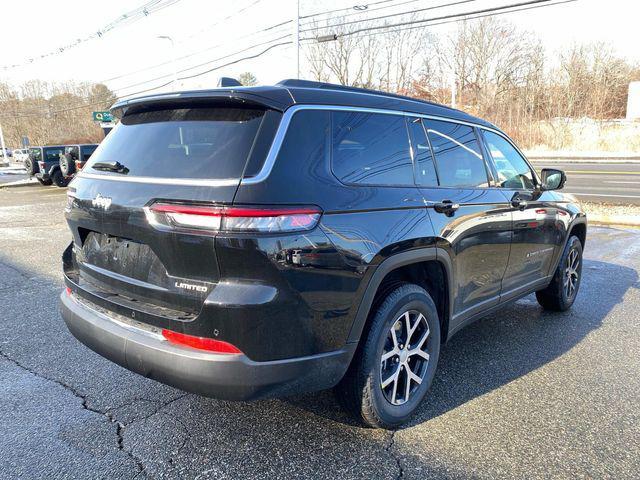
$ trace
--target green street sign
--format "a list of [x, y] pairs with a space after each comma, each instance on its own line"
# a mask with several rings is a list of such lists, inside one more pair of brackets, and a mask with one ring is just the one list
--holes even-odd
[[102, 122], [110, 122], [114, 119], [113, 118], [111, 113], [107, 111], [100, 111], [96, 112], [92, 112], [93, 121]]

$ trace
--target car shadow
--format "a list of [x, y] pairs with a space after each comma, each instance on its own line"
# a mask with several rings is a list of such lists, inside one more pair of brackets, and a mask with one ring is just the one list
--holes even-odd
[[[466, 327], [449, 340], [442, 348], [437, 371], [432, 386], [415, 417], [405, 428], [426, 422], [476, 398], [530, 373], [559, 357], [581, 342], [591, 332], [599, 328], [610, 311], [621, 302], [628, 288], [640, 288], [637, 273], [634, 269], [611, 263], [585, 259], [581, 288], [573, 308], [566, 312], [546, 312], [539, 306], [533, 294], [508, 305], [502, 309]], [[283, 400], [341, 423], [354, 425], [350, 417], [344, 414], [331, 394], [325, 393], [288, 398]]]
[[[56, 382], [83, 399], [82, 404], [108, 423], [117, 421], [119, 447], [143, 466], [151, 476], [174, 476], [184, 478], [266, 477], [294, 472], [300, 477], [316, 477], [320, 472], [328, 478], [395, 478], [409, 463], [424, 475], [436, 478], [451, 478], [452, 471], [459, 471], [461, 477], [470, 476], [465, 466], [453, 461], [443, 463], [428, 445], [416, 452], [400, 444], [388, 432], [363, 428], [341, 409], [331, 391], [247, 403], [221, 401], [184, 393], [127, 371], [91, 352], [72, 337], [53, 307], [62, 286], [58, 278], [28, 270], [4, 257], [0, 263], [0, 294], [11, 301], [0, 314], [0, 332], [4, 339], [0, 349], [6, 356], [36, 375]], [[478, 397], [520, 378], [565, 354], [601, 325], [609, 313], [621, 302], [629, 289], [640, 287], [636, 270], [608, 262], [585, 260], [583, 284], [574, 308], [564, 313], [543, 312], [531, 295], [477, 322], [458, 333], [443, 349], [432, 389], [408, 427], [422, 425]], [[61, 439], [84, 453], [92, 445], [113, 440], [97, 440], [89, 422], [62, 427], [59, 434]]]

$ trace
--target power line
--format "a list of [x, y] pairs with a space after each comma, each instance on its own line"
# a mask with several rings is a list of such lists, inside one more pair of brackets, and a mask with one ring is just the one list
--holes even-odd
[[261, 56], [265, 54], [274, 48], [294, 43], [290, 40], [288, 41], [279, 43], [268, 47], [261, 52], [257, 54], [239, 59], [224, 64], [196, 74], [184, 77], [178, 78], [178, 80], [183, 80], [192, 78], [203, 75], [222, 68], [247, 60], [256, 58]]
[[150, 15], [181, 1], [182, 0], [151, 0], [139, 7], [123, 14], [97, 31], [82, 38], [77, 39], [71, 43], [59, 47], [46, 53], [29, 58], [22, 62], [10, 65], [5, 65], [0, 68], [5, 70], [22, 66], [33, 63], [35, 61], [64, 53], [68, 50], [88, 41], [99, 38], [114, 29], [124, 24], [128, 24], [133, 23]]
[[228, 20], [246, 11], [262, 1], [263, 0], [254, 0], [253, 2], [241, 9], [236, 11], [219, 20], [196, 32], [189, 36], [185, 37], [185, 40], [198, 36], [204, 32], [209, 30], [213, 27], [218, 25], [223, 22]]
[[[367, 8], [363, 10], [358, 10], [340, 15], [339, 18], [343, 18], [348, 17], [355, 15], [364, 15], [371, 12], [385, 9], [397, 7], [408, 4], [420, 2], [425, 0], [405, 0], [398, 3], [394, 3], [389, 5], [385, 5], [375, 8]], [[310, 21], [301, 23], [301, 26], [307, 25], [316, 24], [317, 20]], [[337, 17], [331, 17], [323, 20], [322, 19], [319, 21], [330, 20]], [[391, 0], [394, 1], [399, 1], [397, 0]], [[303, 16], [299, 18], [304, 18]]]
[[[349, 21], [310, 29], [301, 30], [301, 32], [316, 31], [319, 29], [326, 29], [368, 21], [373, 21], [385, 19], [393, 17], [408, 15], [452, 6], [474, 2], [478, 0], [460, 0], [438, 5], [407, 11], [390, 14], [381, 16]], [[539, 0], [542, 1], [550, 1], [548, 0]]]
[[[182, 73], [216, 62], [253, 49], [257, 47], [269, 44], [281, 40], [290, 36], [291, 35], [287, 34], [264, 42], [252, 45], [251, 46], [217, 58], [179, 70], [175, 73]], [[174, 73], [170, 73], [122, 87], [117, 87], [117, 90], [125, 90], [129, 88], [146, 84], [158, 80], [170, 77], [173, 77]]]
[[134, 71], [122, 74], [106, 79], [100, 81], [97, 83], [104, 83], [130, 76], [162, 66], [170, 64], [176, 61], [187, 59], [213, 49], [226, 45], [231, 42], [233, 42], [264, 33], [268, 31], [275, 30], [279, 31], [281, 27], [292, 22], [292, 20], [288, 20], [283, 22], [269, 26], [257, 31], [227, 40], [223, 43], [219, 43], [174, 59], [166, 61], [139, 69]]
[[325, 15], [342, 11], [358, 10], [362, 11], [366, 11], [369, 6], [374, 5], [390, 2], [394, 0], [378, 0], [380, 1], [373, 2], [363, 5], [354, 5], [350, 7], [342, 8], [310, 14], [303, 16], [298, 17], [302, 19], [308, 18]]
[[[269, 46], [258, 53], [228, 62], [195, 74], [177, 78], [178, 81], [194, 78], [224, 68], [228, 66], [259, 57], [267, 53], [273, 49], [279, 47], [293, 43], [290, 39], [289, 41], [283, 42]], [[27, 113], [16, 115], [6, 114], [0, 116], [0, 118], [21, 118], [48, 115], [55, 115], [57, 114], [103, 104], [106, 101], [110, 100], [110, 97], [105, 97], [98, 101], [89, 103], [85, 103], [62, 109], [53, 111], [48, 110], [44, 111]], [[117, 97], [116, 100], [121, 100], [127, 97], [131, 97], [159, 89], [172, 83], [173, 80], [153, 87]]]
[[[362, 32], [399, 27], [417, 24], [423, 24], [429, 22], [452, 19], [457, 19], [471, 15], [495, 12], [511, 8], [530, 5], [550, 2], [552, 0], [529, 0], [529, 1], [513, 4], [487, 8], [478, 10], [440, 16], [431, 18], [415, 20], [409, 20], [393, 24], [364, 27], [354, 30], [342, 33], [337, 33], [335, 37], [342, 37], [354, 35]], [[300, 40], [315, 40], [314, 36]]]
[[[563, 0], [541, 5], [536, 5], [491, 13], [472, 16], [466, 16], [461, 20], [473, 20], [481, 18], [489, 17], [530, 10], [577, 2], [579, 0]], [[412, 30], [427, 27], [453, 23], [461, 21], [459, 19], [453, 19], [435, 23], [431, 23], [427, 25], [422, 25], [411, 27], [400, 28], [391, 30], [387, 30], [384, 32], [374, 32], [362, 35], [360, 36], [364, 37], [384, 33], [389, 33]], [[385, 28], [384, 26], [379, 28]]]

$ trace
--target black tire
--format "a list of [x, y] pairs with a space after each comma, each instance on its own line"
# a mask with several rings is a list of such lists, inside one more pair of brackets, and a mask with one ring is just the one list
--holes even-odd
[[[566, 311], [572, 306], [577, 296], [582, 276], [582, 245], [577, 236], [571, 236], [568, 240], [552, 280], [550, 284], [544, 289], [536, 292], [536, 297], [538, 302], [544, 309], [554, 311]], [[569, 282], [573, 283], [573, 288], [570, 288]]]
[[[392, 291], [382, 302], [373, 313], [370, 328], [363, 333], [363, 337], [349, 369], [335, 390], [337, 397], [344, 406], [354, 414], [357, 419], [367, 426], [379, 428], [392, 429], [406, 422], [414, 413], [426, 394], [432, 382], [438, 362], [440, 347], [440, 322], [434, 302], [425, 290], [415, 284], [403, 284]], [[396, 355], [383, 362], [381, 356], [391, 354], [389, 340], [397, 337], [397, 344], [402, 342], [403, 328], [406, 333], [403, 312], [413, 312], [414, 315], [421, 314], [428, 326], [428, 332], [418, 315], [413, 334], [418, 330], [419, 341], [426, 335], [423, 345], [429, 356], [428, 360], [423, 359], [421, 355], [413, 354], [409, 357]], [[421, 383], [409, 380], [409, 395], [402, 404], [392, 404], [397, 389], [405, 389], [409, 371], [421, 377]], [[404, 345], [404, 350], [413, 351], [420, 343], [410, 336], [409, 345]], [[382, 379], [383, 374], [387, 380], [392, 377], [397, 378], [383, 390]], [[399, 331], [395, 328], [399, 320], [402, 324]], [[405, 383], [400, 383], [404, 374]], [[397, 333], [391, 333], [392, 326]], [[414, 345], [413, 350], [407, 347]], [[402, 363], [408, 361], [414, 363]]]
[[69, 181], [63, 176], [61, 171], [58, 168], [52, 175], [51, 177], [54, 184], [59, 187], [65, 187], [68, 185]]
[[40, 184], [45, 186], [49, 186], [53, 183], [51, 179], [44, 180], [39, 178], [37, 179]]
[[64, 154], [66, 155], [61, 155], [59, 162], [60, 168], [60, 172], [61, 170], [63, 176], [66, 177], [73, 175], [75, 172], [75, 163], [68, 154]]
[[25, 167], [30, 176], [34, 176], [37, 172], [38, 170], [37, 163], [32, 160], [31, 158], [27, 158], [25, 161]]

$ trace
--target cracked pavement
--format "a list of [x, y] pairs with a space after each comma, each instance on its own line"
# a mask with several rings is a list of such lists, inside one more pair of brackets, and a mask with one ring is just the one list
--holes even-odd
[[562, 314], [543, 313], [531, 296], [463, 330], [444, 347], [432, 391], [413, 422], [394, 433], [361, 428], [340, 410], [330, 392], [249, 403], [222, 402], [185, 393], [131, 373], [92, 352], [69, 335], [57, 310], [57, 299], [62, 287], [59, 256], [70, 238], [62, 218], [65, 190], [39, 186], [0, 190], [0, 425], [0, 478], [268, 478], [272, 477], [319, 478], [636, 478], [640, 463], [640, 312], [640, 230], [591, 228], [588, 235], [583, 286], [572, 311]]

